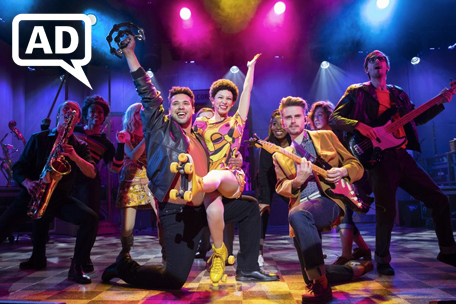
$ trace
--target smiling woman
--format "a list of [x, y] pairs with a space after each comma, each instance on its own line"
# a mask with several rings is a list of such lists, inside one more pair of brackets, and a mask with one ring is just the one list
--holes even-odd
[[228, 113], [233, 106], [240, 92], [232, 81], [225, 79], [219, 79], [212, 84], [209, 91], [210, 100], [213, 104], [214, 114], [213, 118], [198, 117], [194, 125], [194, 131], [203, 136], [210, 155], [210, 171], [202, 180], [202, 191], [207, 193], [204, 200], [209, 227], [214, 243], [213, 247], [214, 253], [212, 257], [213, 261], [211, 267], [211, 279], [215, 287], [218, 285], [218, 281], [222, 278], [228, 253], [223, 241], [224, 219], [224, 207], [222, 201], [222, 196], [228, 198], [239, 198], [244, 189], [245, 181], [245, 175], [242, 168], [230, 165], [230, 159], [235, 158], [239, 150], [250, 105], [250, 97], [253, 84], [254, 67], [260, 54], [257, 54], [252, 60], [247, 63], [248, 69], [238, 109], [234, 116], [230, 117]]
[[[275, 187], [277, 180], [271, 153], [261, 148], [259, 158], [260, 158], [259, 169], [257, 174], [259, 193], [258, 201], [259, 199], [261, 222], [262, 226], [260, 242], [260, 249], [258, 261], [261, 267], [264, 262], [263, 253], [264, 242], [270, 213], [271, 205], [275, 191]], [[269, 132], [268, 137], [264, 140], [284, 148], [291, 144], [291, 138], [290, 136], [283, 127], [282, 120], [279, 110], [277, 109], [272, 113], [269, 125]], [[286, 203], [288, 203], [288, 199], [281, 196], [282, 200]]]

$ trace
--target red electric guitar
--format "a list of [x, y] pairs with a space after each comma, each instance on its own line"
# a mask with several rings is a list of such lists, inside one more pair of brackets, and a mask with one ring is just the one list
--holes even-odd
[[[375, 166], [376, 163], [382, 159], [382, 153], [385, 149], [400, 147], [406, 140], [405, 136], [398, 138], [394, 136], [394, 132], [420, 115], [433, 106], [443, 102], [443, 97], [439, 95], [408, 113], [393, 122], [390, 119], [393, 113], [389, 110], [382, 115], [378, 120], [378, 127], [374, 127], [375, 130], [378, 136], [376, 140], [373, 141], [363, 136], [358, 132], [355, 132], [349, 141], [349, 147], [354, 156], [358, 158], [362, 164], [366, 169], [370, 169]], [[456, 81], [452, 81], [450, 84], [451, 87], [449, 91], [456, 91]]]

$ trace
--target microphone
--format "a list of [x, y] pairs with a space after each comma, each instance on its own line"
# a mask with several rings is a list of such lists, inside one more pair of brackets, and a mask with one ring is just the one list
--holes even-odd
[[10, 129], [15, 135], [17, 139], [22, 141], [25, 146], [26, 142], [21, 132], [16, 128], [15, 128], [17, 124], [16, 121], [13, 120], [8, 123], [8, 126]]

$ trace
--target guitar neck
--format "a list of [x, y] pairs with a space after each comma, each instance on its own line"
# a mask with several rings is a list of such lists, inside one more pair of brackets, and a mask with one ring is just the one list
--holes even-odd
[[[302, 160], [302, 158], [297, 155], [290, 152], [281, 147], [278, 146], [271, 143], [268, 143], [268, 145], [273, 145], [274, 147], [274, 151], [270, 152], [267, 148], [267, 151], [271, 153], [278, 152], [292, 159], [295, 163], [300, 164], [301, 164]], [[323, 169], [314, 164], [312, 164], [312, 171], [321, 176], [326, 179], [326, 170]], [[262, 145], [263, 148], [264, 146], [264, 141], [262, 140], [258, 140]]]
[[397, 120], [386, 127], [386, 131], [389, 133], [394, 133], [395, 131], [426, 111], [443, 100], [443, 97], [439, 95], [428, 101], [422, 105], [410, 112], [401, 117]]

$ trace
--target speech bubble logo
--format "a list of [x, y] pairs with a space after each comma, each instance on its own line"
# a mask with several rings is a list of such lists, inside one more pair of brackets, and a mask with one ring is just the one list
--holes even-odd
[[[82, 68], [90, 62], [91, 58], [91, 22], [89, 17], [84, 14], [19, 14], [13, 20], [13, 31], [12, 56], [15, 63], [20, 66], [60, 66], [80, 81], [91, 89], [92, 88]], [[20, 58], [19, 49], [19, 35], [20, 37], [19, 24], [22, 21], [84, 21], [84, 27], [85, 40], [84, 49], [84, 58], [80, 59], [70, 59], [72, 65], [61, 59], [24, 59]], [[55, 26], [56, 33], [55, 50], [56, 54], [68, 54], [75, 50], [79, 41], [78, 34], [74, 28], [65, 26]], [[31, 54], [35, 48], [42, 48], [46, 54], [52, 53], [46, 34], [42, 27], [36, 26], [33, 30], [27, 47], [26, 54]], [[63, 46], [62, 37], [64, 32], [69, 33], [71, 38], [70, 46], [65, 48]], [[40, 43], [37, 42], [37, 37], [40, 37]]]

